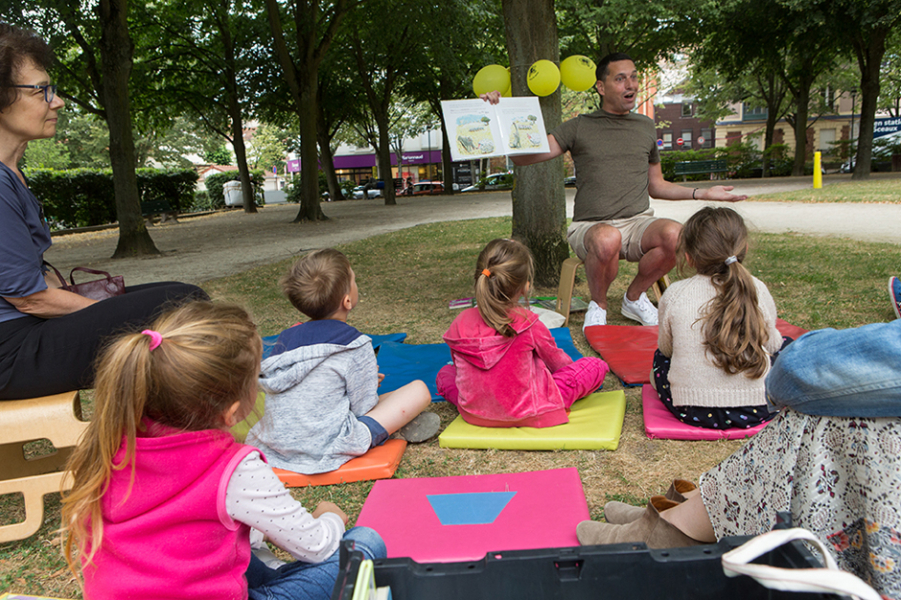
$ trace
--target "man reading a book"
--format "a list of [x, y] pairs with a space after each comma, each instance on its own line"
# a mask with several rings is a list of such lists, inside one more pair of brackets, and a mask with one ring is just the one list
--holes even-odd
[[[646, 325], [657, 325], [657, 310], [647, 297], [645, 290], [674, 267], [680, 224], [672, 220], [656, 218], [649, 202], [649, 195], [661, 200], [704, 200], [736, 202], [747, 197], [731, 194], [732, 186], [717, 186], [707, 189], [687, 188], [664, 180], [657, 147], [655, 124], [648, 117], [634, 113], [639, 86], [639, 76], [634, 63], [627, 54], [615, 53], [603, 58], [597, 66], [596, 88], [602, 99], [602, 108], [595, 112], [578, 116], [562, 124], [548, 134], [549, 153], [511, 156], [514, 165], [523, 166], [553, 159], [569, 151], [575, 164], [577, 184], [573, 222], [567, 232], [567, 238], [575, 253], [584, 261], [591, 298], [583, 327], [606, 324], [607, 290], [617, 274], [620, 258], [638, 263], [638, 273], [627, 289], [622, 302], [622, 315]], [[496, 104], [500, 98], [499, 92], [482, 95], [483, 100]]]

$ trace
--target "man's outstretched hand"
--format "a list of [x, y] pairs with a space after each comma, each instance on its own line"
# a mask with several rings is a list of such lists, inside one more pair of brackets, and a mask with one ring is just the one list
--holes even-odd
[[729, 193], [730, 191], [734, 189], [734, 186], [715, 186], [706, 190], [703, 195], [702, 199], [715, 201], [734, 202], [742, 201], [747, 199], [748, 195], [737, 195]]

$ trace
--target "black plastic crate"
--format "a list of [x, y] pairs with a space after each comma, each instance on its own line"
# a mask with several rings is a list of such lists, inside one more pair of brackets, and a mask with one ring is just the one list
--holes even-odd
[[[406, 557], [374, 561], [376, 586], [390, 586], [393, 600], [633, 600], [695, 600], [716, 599], [739, 600], [801, 600], [815, 598], [839, 598], [835, 595], [782, 592], [765, 588], [749, 577], [742, 576], [730, 578], [724, 574], [721, 563], [722, 555], [748, 541], [750, 537], [730, 537], [711, 545], [651, 551], [643, 544], [626, 544], [517, 551], [494, 552], [479, 561], [420, 564]], [[755, 562], [788, 568], [817, 568], [823, 565], [801, 542], [793, 542], [763, 556]], [[352, 600], [358, 570], [363, 559], [362, 553], [342, 548], [341, 568], [331, 600]]]

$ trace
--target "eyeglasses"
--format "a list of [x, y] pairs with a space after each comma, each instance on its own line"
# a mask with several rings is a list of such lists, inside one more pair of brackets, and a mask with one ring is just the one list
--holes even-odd
[[46, 85], [17, 85], [11, 86], [16, 88], [33, 89], [39, 89], [43, 90], [45, 101], [48, 103], [52, 102], [55, 97], [57, 89], [57, 85], [53, 84]]

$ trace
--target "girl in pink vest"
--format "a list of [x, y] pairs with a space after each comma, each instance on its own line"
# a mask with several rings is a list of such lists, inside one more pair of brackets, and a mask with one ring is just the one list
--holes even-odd
[[557, 347], [551, 334], [536, 314], [518, 303], [521, 297], [528, 296], [533, 276], [533, 264], [530, 252], [522, 243], [508, 239], [497, 239], [490, 242], [478, 257], [475, 275], [475, 295], [477, 307], [463, 310], [443, 337], [450, 347], [453, 363], [441, 369], [436, 380], [439, 393], [456, 406], [465, 421], [474, 425], [492, 427], [548, 427], [568, 422], [567, 411], [574, 402], [599, 388], [609, 368], [600, 358], [582, 358], [574, 362], [565, 352]]
[[[330, 597], [338, 572], [337, 551], [342, 538], [350, 539], [370, 558], [385, 557], [385, 548], [377, 533], [364, 527], [345, 532], [347, 517], [334, 503], [322, 502], [311, 514], [292, 498], [257, 449], [235, 442], [228, 429], [245, 418], [254, 407], [262, 347], [259, 335], [244, 308], [196, 301], [159, 317], [150, 330], [121, 336], [102, 353], [98, 363], [95, 393], [95, 414], [86, 435], [69, 462], [74, 486], [64, 497], [63, 522], [67, 531], [66, 558], [74, 572], [80, 561], [85, 597], [95, 600], [119, 598], [142, 599], [235, 599], [284, 597], [325, 600]], [[265, 546], [264, 537], [293, 556], [297, 562], [280, 563]], [[252, 551], [252, 544], [270, 559], [266, 565]]]

